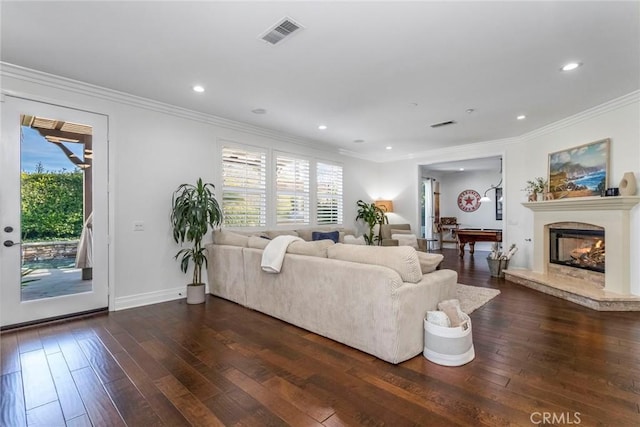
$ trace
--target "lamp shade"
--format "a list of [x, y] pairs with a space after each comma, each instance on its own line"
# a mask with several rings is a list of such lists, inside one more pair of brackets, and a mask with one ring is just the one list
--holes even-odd
[[486, 194], [482, 197], [481, 197], [479, 201], [480, 203], [491, 202], [491, 200]]
[[393, 202], [390, 200], [378, 200], [374, 202], [376, 207], [380, 208], [382, 211], [386, 213], [393, 212]]

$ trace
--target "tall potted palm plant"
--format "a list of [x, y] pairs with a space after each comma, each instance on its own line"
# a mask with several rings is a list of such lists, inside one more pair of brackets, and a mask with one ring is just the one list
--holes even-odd
[[205, 299], [205, 286], [202, 280], [202, 267], [207, 265], [206, 250], [202, 245], [202, 239], [210, 227], [218, 227], [222, 221], [222, 213], [214, 194], [215, 186], [210, 183], [204, 183], [200, 177], [195, 185], [189, 184], [181, 184], [173, 194], [172, 201], [171, 221], [173, 232], [173, 237], [176, 243], [180, 244], [191, 243], [191, 247], [181, 249], [176, 255], [176, 259], [180, 257], [180, 267], [183, 272], [187, 273], [190, 262], [194, 263], [192, 281], [187, 287], [187, 304], [194, 304], [203, 303]]
[[364, 236], [367, 245], [371, 245], [380, 244], [380, 230], [378, 236], [374, 236], [374, 229], [376, 225], [381, 225], [388, 222], [384, 212], [378, 207], [374, 203], [368, 204], [361, 200], [357, 200], [357, 205], [358, 207], [356, 220], [363, 220], [363, 222], [369, 226], [369, 234]]

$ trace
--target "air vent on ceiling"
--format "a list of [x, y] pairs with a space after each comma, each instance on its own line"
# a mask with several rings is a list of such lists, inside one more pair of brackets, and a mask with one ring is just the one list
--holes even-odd
[[441, 127], [444, 126], [451, 125], [456, 123], [455, 121], [449, 120], [450, 121], [446, 121], [430, 125], [430, 127], [435, 128]]
[[282, 41], [289, 36], [290, 36], [295, 32], [303, 28], [302, 26], [289, 17], [285, 17], [277, 23], [268, 29], [259, 37], [263, 40], [273, 45], [274, 45]]

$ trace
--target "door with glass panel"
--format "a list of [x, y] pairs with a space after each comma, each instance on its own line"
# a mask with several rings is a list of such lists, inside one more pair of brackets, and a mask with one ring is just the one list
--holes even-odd
[[2, 105], [2, 125], [0, 172], [0, 256], [0, 326], [6, 327], [108, 307], [108, 226], [107, 163], [107, 116], [32, 101], [5, 95]]

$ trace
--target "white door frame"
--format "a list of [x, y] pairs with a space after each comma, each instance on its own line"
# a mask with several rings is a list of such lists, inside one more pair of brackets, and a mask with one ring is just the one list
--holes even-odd
[[[86, 124], [93, 127], [94, 160], [92, 166], [94, 177], [94, 190], [93, 194], [94, 214], [93, 220], [94, 236], [94, 247], [93, 292], [20, 302], [20, 265], [21, 251], [20, 246], [8, 247], [0, 246], [0, 326], [2, 327], [83, 312], [113, 306], [111, 300], [113, 292], [110, 292], [111, 253], [109, 239], [112, 216], [109, 192], [109, 171], [108, 116], [88, 111], [36, 100], [11, 94], [2, 94], [2, 130], [0, 172], [2, 176], [0, 191], [0, 233], [2, 242], [9, 239], [20, 242], [20, 214], [19, 210], [20, 192], [20, 147], [17, 143], [20, 139], [20, 114], [27, 114]], [[9, 224], [16, 230], [8, 234], [3, 230]]]

